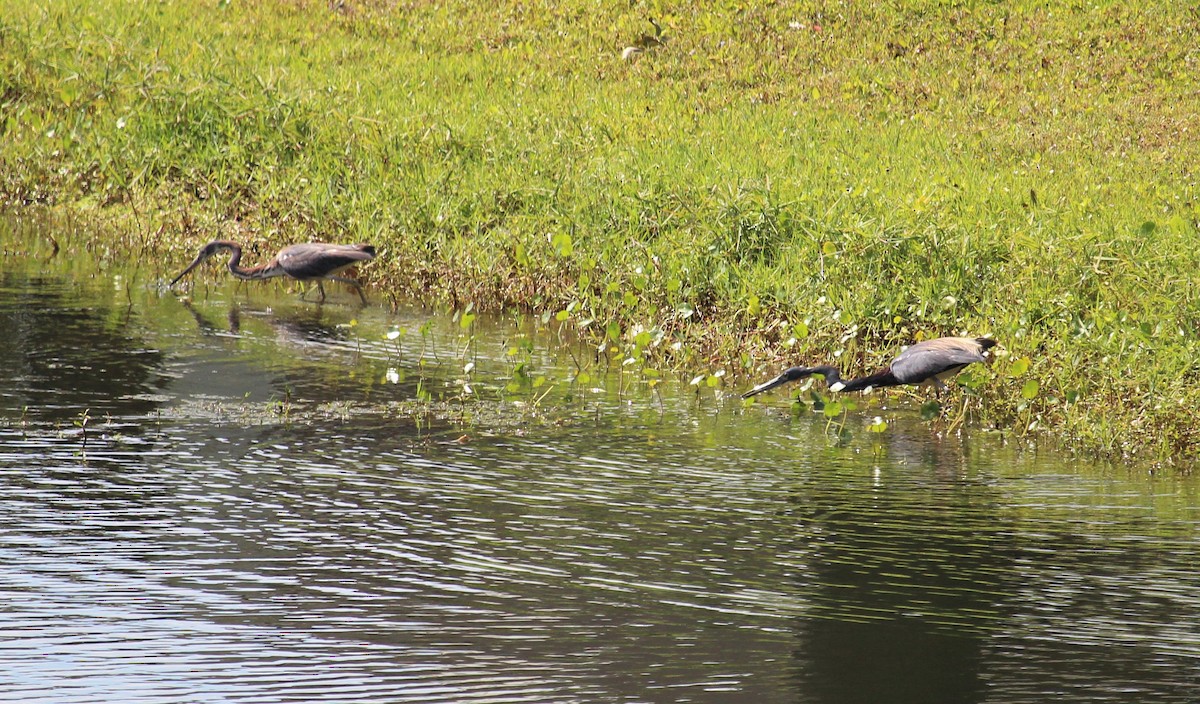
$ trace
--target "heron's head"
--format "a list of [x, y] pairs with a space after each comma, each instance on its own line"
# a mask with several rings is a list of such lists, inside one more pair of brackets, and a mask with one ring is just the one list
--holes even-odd
[[758, 385], [742, 395], [741, 398], [746, 399], [790, 382], [802, 380], [820, 371], [816, 368], [808, 367], [792, 367], [787, 369], [776, 377], [768, 381]]
[[211, 257], [222, 252], [231, 252], [237, 250], [238, 246], [235, 243], [223, 240], [210, 242], [202, 247], [193, 262], [170, 282], [169, 287], [173, 286], [180, 280], [198, 266]]

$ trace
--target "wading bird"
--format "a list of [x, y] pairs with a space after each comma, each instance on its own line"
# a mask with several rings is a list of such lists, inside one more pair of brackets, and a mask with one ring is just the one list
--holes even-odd
[[284, 276], [289, 276], [302, 282], [315, 281], [323, 302], [326, 296], [321, 281], [328, 280], [338, 281], [355, 287], [364, 305], [366, 299], [361, 287], [355, 280], [335, 275], [343, 270], [356, 264], [373, 260], [376, 254], [374, 246], [365, 244], [344, 245], [319, 243], [308, 243], [292, 245], [284, 248], [267, 264], [246, 268], [240, 266], [242, 248], [240, 244], [227, 240], [217, 240], [207, 244], [202, 248], [194, 261], [170, 283], [172, 287], [182, 278], [210, 257], [223, 252], [232, 252], [228, 265], [230, 273], [241, 280], [258, 280]]
[[655, 31], [654, 35], [647, 34], [643, 34], [634, 40], [633, 45], [625, 47], [622, 53], [622, 59], [627, 60], [638, 54], [656, 47], [665, 45], [666, 41], [662, 28], [653, 18], [647, 18]]
[[753, 388], [741, 396], [748, 398], [789, 382], [802, 380], [814, 374], [823, 375], [830, 390], [844, 392], [902, 385], [934, 384], [941, 390], [945, 388], [943, 381], [954, 376], [971, 363], [985, 361], [987, 351], [996, 345], [996, 341], [988, 338], [943, 337], [914, 344], [907, 348], [886, 367], [868, 376], [844, 382], [837, 367], [827, 365], [789, 368], [777, 377]]

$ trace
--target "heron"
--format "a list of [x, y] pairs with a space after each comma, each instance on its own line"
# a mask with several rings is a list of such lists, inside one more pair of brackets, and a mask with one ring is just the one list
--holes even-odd
[[870, 375], [844, 382], [837, 367], [829, 365], [809, 367], [798, 366], [789, 368], [775, 378], [756, 386], [742, 395], [743, 400], [790, 382], [802, 380], [814, 374], [822, 374], [830, 391], [845, 392], [893, 386], [932, 384], [940, 390], [945, 390], [944, 380], [952, 378], [970, 364], [985, 361], [989, 350], [998, 343], [993, 339], [981, 337], [942, 337], [913, 344], [901, 352], [889, 365]]
[[652, 18], [647, 18], [649, 22], [654, 28], [655, 31], [653, 35], [647, 34], [640, 35], [636, 38], [631, 46], [626, 46], [621, 55], [623, 60], [629, 60], [635, 55], [656, 47], [665, 45], [667, 39], [664, 35], [662, 27]]
[[204, 245], [193, 262], [169, 283], [172, 288], [178, 281], [209, 258], [219, 253], [231, 252], [228, 264], [229, 271], [236, 277], [243, 280], [262, 280], [286, 275], [302, 282], [315, 281], [323, 302], [326, 296], [321, 281], [326, 280], [338, 281], [354, 287], [365, 306], [366, 299], [360, 284], [354, 280], [336, 275], [342, 271], [356, 264], [373, 260], [376, 254], [374, 246], [367, 244], [347, 244], [305, 243], [286, 246], [267, 264], [247, 268], [240, 266], [242, 247], [239, 243], [228, 240], [216, 240]]

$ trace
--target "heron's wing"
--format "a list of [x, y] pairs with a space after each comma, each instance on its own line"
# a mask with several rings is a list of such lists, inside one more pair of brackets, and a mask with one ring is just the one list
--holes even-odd
[[908, 384], [921, 382], [951, 370], [985, 360], [978, 344], [971, 338], [941, 338], [913, 345], [900, 354], [892, 363], [891, 369], [896, 378], [902, 383]]
[[279, 266], [290, 276], [301, 279], [323, 278], [334, 274], [354, 264], [372, 260], [375, 256], [374, 246], [366, 245], [348, 245], [317, 243], [306, 243], [289, 246], [280, 251], [276, 258]]

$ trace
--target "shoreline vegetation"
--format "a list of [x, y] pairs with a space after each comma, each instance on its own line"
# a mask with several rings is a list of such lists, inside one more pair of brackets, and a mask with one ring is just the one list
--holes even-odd
[[1200, 268], [1195, 170], [1200, 162], [1200, 13], [1180, 3], [956, 3], [904, 0], [868, 8], [869, 3], [610, 4], [587, 2], [427, 3], [292, 1], [21, 3], [3, 0], [0, 33], [0, 205], [9, 212], [38, 207], [90, 225], [116, 257], [145, 257], [168, 279], [208, 240], [228, 237], [245, 243], [259, 262], [285, 244], [309, 241], [373, 243], [381, 256], [358, 274], [380, 300], [414, 299], [463, 311], [526, 310], [578, 330], [656, 375], [660, 370], [741, 389], [789, 364], [837, 362], [849, 373], [869, 373], [913, 341], [946, 335], [994, 336], [1006, 351], [992, 366], [965, 371], [945, 407], [968, 409], [972, 426], [1046, 440], [1112, 460], [1147, 460], [1190, 470], [1200, 458]]

